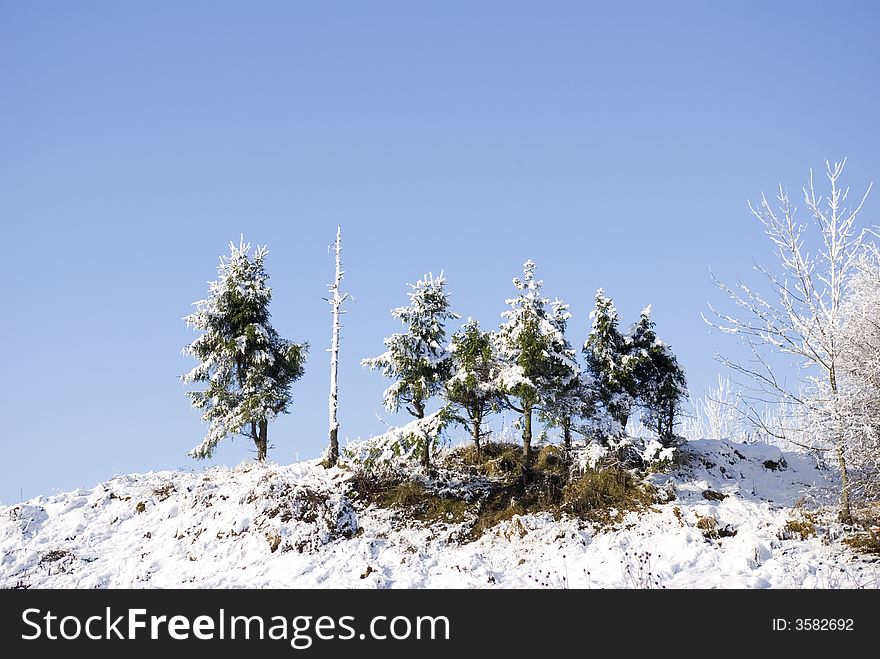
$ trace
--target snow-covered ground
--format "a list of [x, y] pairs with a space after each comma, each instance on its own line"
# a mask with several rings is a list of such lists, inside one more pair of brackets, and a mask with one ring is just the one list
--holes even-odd
[[[554, 520], [550, 514], [528, 515], [503, 522], [474, 542], [458, 541], [460, 525], [404, 523], [393, 512], [353, 503], [346, 482], [350, 473], [340, 469], [325, 470], [314, 461], [285, 466], [246, 464], [197, 472], [159, 472], [118, 477], [95, 487], [0, 507], [0, 587], [349, 587], [358, 588], [543, 587], [611, 588], [628, 587], [786, 587], [829, 588], [880, 587], [880, 561], [856, 554], [841, 542], [843, 531], [829, 511], [808, 512], [827, 492], [831, 478], [802, 455], [783, 455], [772, 447], [705, 440], [687, 443], [688, 465], [674, 473], [653, 475], [654, 483], [675, 498], [644, 513], [623, 515], [611, 528], [597, 529], [575, 519]], [[816, 535], [805, 539], [785, 528], [789, 521], [804, 521], [807, 514], [815, 521]]]

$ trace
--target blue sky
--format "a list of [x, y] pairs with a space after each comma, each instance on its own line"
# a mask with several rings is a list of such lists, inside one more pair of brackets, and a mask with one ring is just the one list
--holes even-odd
[[[873, 2], [675, 3], [503, 2], [150, 2], [1, 2], [0, 6], [0, 215], [7, 246], [0, 268], [4, 302], [0, 501], [92, 485], [117, 473], [200, 466], [183, 455], [205, 432], [177, 377], [193, 365], [179, 350], [194, 337], [181, 320], [215, 275], [217, 258], [238, 235], [270, 247], [274, 324], [283, 336], [312, 344], [304, 379], [295, 385], [293, 411], [270, 427], [271, 457], [281, 462], [318, 455], [326, 440], [329, 316], [323, 297], [333, 269], [327, 250], [338, 222], [343, 225], [347, 289], [356, 297], [345, 320], [340, 369], [341, 438], [357, 439], [380, 431], [382, 376], [361, 370], [359, 359], [382, 352], [382, 338], [397, 329], [387, 311], [405, 302], [406, 285], [427, 271], [446, 271], [456, 311], [494, 328], [523, 261], [535, 259], [547, 293], [572, 303], [571, 340], [583, 341], [596, 287], [605, 287], [629, 324], [644, 305], [652, 302], [659, 332], [675, 349], [697, 394], [712, 383], [720, 368], [712, 355], [731, 343], [709, 333], [699, 314], [720, 297], [707, 275], [710, 265], [722, 279], [751, 278], [752, 258], [768, 262], [770, 250], [745, 204], [783, 180], [794, 190], [827, 158], [849, 157], [847, 179], [857, 191], [880, 178], [879, 6]], [[219, 448], [215, 462], [234, 464], [251, 455], [251, 446], [238, 439]], [[877, 222], [877, 199], [871, 199], [865, 217]]]

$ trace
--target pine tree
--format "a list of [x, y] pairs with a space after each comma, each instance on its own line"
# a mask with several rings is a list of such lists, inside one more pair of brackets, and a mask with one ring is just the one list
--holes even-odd
[[619, 330], [619, 320], [617, 311], [612, 300], [605, 296], [603, 289], [599, 289], [596, 294], [596, 305], [590, 316], [593, 325], [583, 348], [587, 364], [587, 372], [595, 384], [596, 395], [608, 414], [619, 426], [620, 433], [625, 428], [634, 403], [635, 391], [629, 347], [626, 340]]
[[540, 419], [549, 426], [559, 428], [562, 432], [563, 444], [566, 451], [571, 450], [572, 434], [574, 430], [585, 431], [584, 422], [594, 415], [593, 403], [592, 380], [587, 374], [581, 372], [576, 360], [576, 354], [566, 336], [568, 321], [571, 316], [568, 310], [568, 306], [556, 298], [551, 305], [551, 322], [558, 331], [557, 345], [554, 346], [554, 351], [567, 357], [566, 362], [558, 361], [556, 377], [551, 378], [552, 385], [544, 394]]
[[549, 300], [541, 295], [542, 281], [535, 279], [535, 263], [530, 260], [524, 264], [523, 279], [514, 278], [513, 283], [519, 294], [505, 302], [512, 307], [501, 315], [506, 320], [496, 335], [497, 351], [503, 366], [498, 379], [500, 389], [505, 393], [505, 405], [521, 415], [524, 468], [530, 469], [532, 454], [531, 448], [533, 412], [547, 402], [552, 392], [563, 385], [578, 369], [572, 354], [565, 349], [565, 337], [547, 309]]
[[[364, 359], [362, 365], [371, 369], [381, 369], [384, 376], [396, 381], [384, 392], [384, 403], [387, 409], [396, 412], [402, 408], [418, 419], [424, 419], [428, 400], [440, 392], [452, 371], [452, 360], [445, 344], [445, 321], [459, 318], [458, 314], [449, 311], [449, 298], [444, 288], [446, 281], [442, 273], [436, 278], [430, 273], [411, 286], [409, 306], [392, 309], [392, 316], [402, 322], [407, 328], [407, 332], [394, 334], [384, 340], [386, 352], [374, 358]], [[426, 441], [422, 449], [422, 467], [430, 468], [430, 445]]]
[[489, 433], [483, 429], [486, 416], [497, 408], [500, 394], [495, 381], [499, 366], [495, 355], [491, 333], [482, 331], [477, 321], [469, 319], [460, 330], [452, 336], [449, 350], [453, 360], [453, 374], [445, 384], [445, 394], [448, 401], [464, 412], [475, 444], [475, 454], [477, 463], [481, 460], [481, 441]]
[[687, 396], [687, 387], [685, 375], [671, 349], [658, 338], [654, 329], [655, 325], [650, 316], [651, 309], [650, 305], [641, 312], [639, 320], [633, 327], [627, 341], [630, 353], [629, 366], [631, 370], [637, 401], [644, 413], [645, 424], [655, 430], [661, 442], [667, 446], [673, 443], [675, 439], [674, 427], [681, 410], [681, 403]]
[[181, 378], [184, 383], [206, 383], [204, 389], [186, 392], [195, 408], [203, 411], [202, 419], [210, 424], [208, 433], [201, 443], [188, 453], [195, 458], [209, 458], [217, 444], [228, 435], [241, 434], [252, 439], [257, 449], [257, 460], [264, 461], [267, 454], [268, 423], [279, 414], [287, 412], [291, 401], [290, 385], [303, 375], [307, 344], [297, 344], [281, 338], [269, 322], [271, 293], [264, 264], [268, 249], [259, 246], [250, 258], [250, 245], [241, 240], [239, 247], [230, 242], [230, 255], [221, 257], [217, 279], [209, 284], [210, 298], [196, 302], [197, 310], [184, 318], [189, 326], [203, 333], [184, 349], [184, 353], [198, 359], [200, 364]]

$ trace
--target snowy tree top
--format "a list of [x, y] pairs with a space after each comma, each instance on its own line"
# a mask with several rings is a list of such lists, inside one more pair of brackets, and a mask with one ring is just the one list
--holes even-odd
[[612, 299], [607, 297], [603, 288], [598, 288], [596, 294], [595, 299], [596, 301], [595, 308], [590, 312], [589, 317], [591, 321], [591, 334], [599, 330], [599, 325], [602, 321], [602, 319], [606, 319], [610, 320], [611, 324], [616, 324], [618, 320], [618, 313]]

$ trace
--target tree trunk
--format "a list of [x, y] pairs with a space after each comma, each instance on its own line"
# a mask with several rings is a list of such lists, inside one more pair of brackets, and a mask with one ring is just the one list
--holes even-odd
[[523, 406], [523, 465], [526, 470], [531, 469], [532, 453], [531, 449], [532, 431], [532, 406], [529, 404]]
[[267, 457], [267, 434], [268, 420], [260, 420], [259, 423], [258, 434], [255, 438], [255, 442], [257, 449], [257, 460], [260, 462], [264, 462]]
[[481, 423], [480, 416], [477, 416], [472, 419], [472, 435], [475, 445], [475, 461], [478, 465], [481, 461], [481, 446], [480, 442], [481, 436]]
[[564, 444], [564, 449], [567, 455], [571, 452], [571, 419], [567, 418], [563, 420], [562, 425]]
[[339, 453], [338, 436], [338, 426], [336, 427], [331, 427], [329, 434], [329, 443], [328, 452], [325, 463], [325, 466], [329, 468], [335, 466], [338, 460]]
[[[423, 442], [423, 450], [421, 460], [421, 466], [426, 470], [430, 469], [430, 439], [426, 438]], [[413, 400], [413, 406], [416, 412], [415, 416], [419, 419], [423, 419], [425, 415], [425, 407], [423, 402], [419, 400]]]
[[849, 492], [850, 486], [847, 463], [843, 452], [842, 441], [839, 439], [835, 450], [841, 477], [841, 485], [840, 504], [839, 519], [841, 523], [850, 524], [853, 520], [851, 510]]
[[658, 437], [661, 443], [667, 447], [672, 444], [672, 432], [674, 417], [674, 411], [672, 402], [661, 403], [658, 418]]
[[341, 306], [348, 296], [340, 294], [340, 285], [344, 274], [341, 268], [341, 227], [337, 226], [335, 249], [335, 277], [334, 282], [330, 287], [331, 295], [329, 301], [332, 307], [332, 329], [330, 355], [330, 386], [328, 406], [329, 412], [329, 440], [325, 466], [329, 468], [335, 466], [339, 455], [337, 410], [338, 412], [338, 356], [341, 324], [339, 319]]
[[839, 511], [839, 521], [846, 524], [852, 523], [853, 519], [851, 512], [850, 497], [850, 485], [847, 462], [844, 451], [845, 447], [845, 442], [840, 415], [840, 407], [836, 375], [833, 366], [829, 372], [829, 379], [834, 402], [834, 410], [835, 454], [840, 472], [841, 484]]

